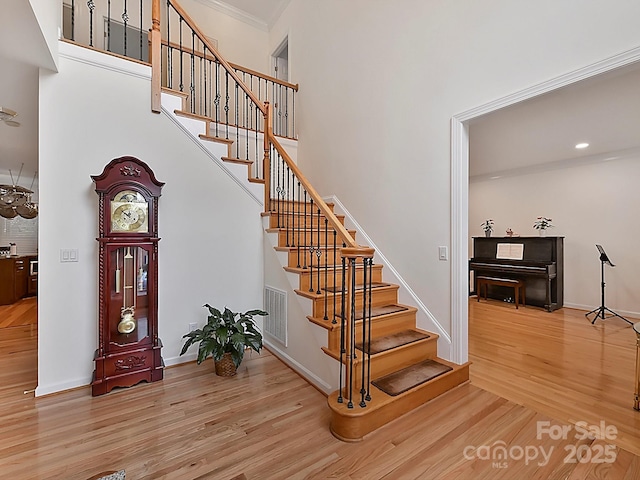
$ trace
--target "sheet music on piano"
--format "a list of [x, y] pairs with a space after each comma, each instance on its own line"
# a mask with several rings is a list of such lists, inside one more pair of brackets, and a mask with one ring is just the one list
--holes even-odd
[[523, 260], [524, 248], [524, 243], [498, 243], [497, 248], [496, 259]]

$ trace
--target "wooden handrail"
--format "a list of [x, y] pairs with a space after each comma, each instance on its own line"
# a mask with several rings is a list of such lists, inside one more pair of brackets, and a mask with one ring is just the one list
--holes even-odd
[[[358, 248], [360, 247], [354, 240], [345, 227], [337, 218], [322, 198], [309, 182], [278, 141], [270, 130], [264, 134], [268, 137], [269, 142], [274, 146], [292, 172], [317, 205], [319, 209], [337, 233], [343, 242], [347, 247]], [[269, 173], [265, 172], [265, 178]]]
[[[169, 0], [169, 2], [180, 16], [182, 17], [187, 24], [196, 34], [201, 42], [213, 53], [217, 60], [242, 89], [262, 113], [263, 115], [266, 113], [264, 105], [242, 81], [237, 74], [231, 65], [221, 56], [219, 52], [211, 43], [187, 13], [176, 0]], [[153, 0], [158, 3], [158, 14], [159, 12], [159, 0]]]
[[[229, 65], [236, 70], [256, 76], [268, 81], [279, 84], [297, 91], [299, 90], [299, 85], [290, 83], [250, 69], [230, 62]], [[183, 45], [182, 47], [178, 44], [162, 39], [162, 45], [167, 46], [176, 50], [179, 50], [184, 53], [208, 60], [217, 61], [216, 56], [206, 55], [200, 51], [195, 51], [190, 48]]]

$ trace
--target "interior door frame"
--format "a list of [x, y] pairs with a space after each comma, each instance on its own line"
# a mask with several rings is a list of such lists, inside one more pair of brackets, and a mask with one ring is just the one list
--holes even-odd
[[451, 122], [451, 285], [451, 315], [452, 361], [461, 364], [467, 362], [469, 354], [468, 343], [468, 300], [469, 296], [468, 243], [469, 172], [469, 125], [470, 121], [481, 116], [538, 96], [572, 84], [640, 61], [640, 46], [576, 70], [468, 110], [452, 117]]

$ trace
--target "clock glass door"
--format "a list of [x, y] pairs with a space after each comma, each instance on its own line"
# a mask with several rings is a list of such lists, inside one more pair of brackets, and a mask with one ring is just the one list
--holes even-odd
[[109, 343], [116, 348], [134, 343], [148, 342], [151, 335], [148, 322], [149, 312], [149, 260], [152, 253], [152, 245], [142, 245], [132, 246], [122, 245], [109, 247], [109, 303]]

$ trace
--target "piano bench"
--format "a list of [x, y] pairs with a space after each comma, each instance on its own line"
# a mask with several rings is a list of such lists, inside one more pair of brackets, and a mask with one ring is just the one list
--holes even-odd
[[477, 299], [478, 303], [482, 294], [482, 287], [484, 287], [484, 298], [487, 299], [487, 291], [489, 285], [504, 286], [514, 288], [515, 305], [518, 310], [520, 298], [523, 306], [525, 305], [525, 282], [521, 280], [508, 278], [502, 278], [483, 276], [478, 276], [476, 279], [476, 285]]

